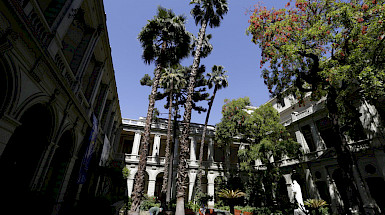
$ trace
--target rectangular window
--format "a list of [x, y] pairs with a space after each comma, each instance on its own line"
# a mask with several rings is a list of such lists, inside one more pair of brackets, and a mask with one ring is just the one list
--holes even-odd
[[302, 127], [301, 128], [301, 132], [302, 132], [308, 146], [310, 151], [312, 151], [310, 152], [316, 151], [316, 145], [313, 139], [311, 131], [310, 125], [306, 125]]

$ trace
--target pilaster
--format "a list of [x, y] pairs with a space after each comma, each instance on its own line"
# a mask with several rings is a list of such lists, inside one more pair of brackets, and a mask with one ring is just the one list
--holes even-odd
[[302, 133], [300, 130], [296, 130], [298, 131], [295, 131], [296, 138], [298, 143], [300, 143], [305, 153], [309, 153], [310, 151], [308, 146]]
[[194, 191], [194, 187], [197, 173], [196, 172], [195, 170], [191, 171], [190, 170], [189, 177], [189, 185], [188, 189], [189, 187], [188, 197], [188, 201], [191, 201], [192, 200], [192, 196]]
[[211, 138], [209, 139], [208, 148], [208, 161], [213, 162], [214, 160], [214, 142], [213, 138]]
[[141, 137], [141, 133], [142, 132], [138, 131], [136, 132], [135, 133], [133, 145], [132, 152], [133, 155], [138, 155], [140, 144]]
[[161, 137], [160, 134], [155, 134], [154, 139], [154, 141], [152, 153], [152, 157], [154, 158], [159, 156], [160, 148]]
[[62, 186], [62, 188], [60, 194], [58, 198], [58, 202], [62, 202], [64, 200], [64, 196], [66, 192], [67, 187], [71, 176], [71, 172], [72, 174], [76, 174], [77, 173], [73, 172], [73, 168], [76, 161], [78, 159], [77, 156], [73, 156], [70, 161], [67, 171], [67, 175], [66, 173]]
[[194, 137], [189, 137], [190, 141], [190, 159], [191, 161], [195, 161], [197, 160], [196, 155], [196, 151], [197, 145], [196, 141]]
[[36, 174], [35, 173], [34, 181], [32, 185], [32, 189], [35, 190], [40, 190], [44, 180], [45, 176], [46, 175], [50, 165], [52, 159], [54, 155], [56, 150], [59, 146], [56, 143], [52, 142], [51, 142], [44, 154], [43, 158], [39, 166], [39, 168]]
[[13, 118], [5, 114], [0, 120], [0, 130], [2, 134], [1, 136], [0, 134], [0, 154], [1, 156], [3, 152], [12, 135], [17, 127], [21, 125], [22, 124]]
[[310, 127], [312, 136], [314, 141], [316, 145], [316, 150], [319, 151], [325, 149], [326, 149], [326, 147], [324, 143], [320, 137], [320, 133], [319, 133], [317, 128], [316, 127], [316, 126], [313, 121], [311, 124], [310, 122]]

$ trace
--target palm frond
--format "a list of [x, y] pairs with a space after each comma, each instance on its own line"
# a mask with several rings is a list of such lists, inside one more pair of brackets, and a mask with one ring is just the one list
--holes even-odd
[[329, 205], [326, 203], [327, 202], [321, 199], [308, 199], [304, 202], [304, 206], [305, 205], [312, 208], [318, 208], [323, 207]]

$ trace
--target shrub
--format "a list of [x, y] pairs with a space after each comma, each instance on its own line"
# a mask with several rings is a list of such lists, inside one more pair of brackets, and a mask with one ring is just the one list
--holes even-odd
[[156, 197], [152, 196], [150, 196], [144, 195], [144, 197], [141, 203], [140, 208], [141, 210], [145, 210], [146, 211], [150, 209], [150, 208], [155, 206], [160, 207], [160, 203], [157, 202]]
[[194, 212], [198, 212], [200, 207], [198, 204], [193, 202], [194, 201], [189, 201], [186, 206], [186, 208], [192, 209]]
[[304, 204], [306, 208], [309, 212], [312, 215], [326, 215], [328, 214], [328, 210], [326, 201], [325, 201], [321, 199], [307, 199], [304, 203]]

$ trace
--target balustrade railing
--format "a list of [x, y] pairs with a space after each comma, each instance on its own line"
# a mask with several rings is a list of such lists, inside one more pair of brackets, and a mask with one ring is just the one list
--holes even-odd
[[22, 2], [17, 0], [8, 0], [13, 7], [23, 20], [26, 24], [33, 35], [39, 42], [44, 48], [47, 48], [50, 42], [53, 37], [50, 31], [50, 30], [49, 26], [39, 8], [38, 5], [35, 0], [31, 0], [27, 3]]

